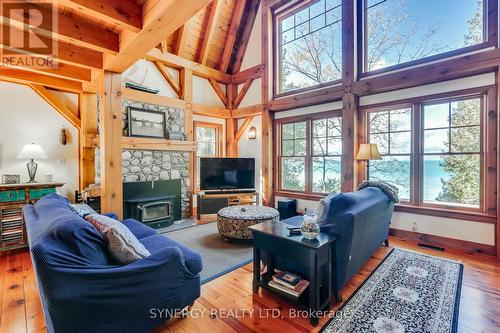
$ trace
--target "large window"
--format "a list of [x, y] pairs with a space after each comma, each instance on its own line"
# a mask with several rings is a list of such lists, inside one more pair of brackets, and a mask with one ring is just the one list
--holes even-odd
[[436, 1], [424, 0], [363, 0], [364, 8], [364, 71], [367, 72], [400, 64], [411, 62], [431, 56], [467, 47], [471, 48], [486, 41], [485, 16], [487, 0], [440, 0]]
[[401, 200], [410, 200], [411, 174], [411, 108], [393, 109], [368, 113], [369, 121], [369, 142], [377, 144], [383, 159], [369, 162], [368, 173], [370, 179], [386, 180], [398, 187]]
[[222, 125], [213, 123], [199, 122], [194, 122], [195, 141], [197, 142], [197, 149], [194, 160], [196, 173], [195, 174], [195, 181], [196, 187], [198, 190], [200, 183], [199, 178], [200, 172], [200, 157], [220, 157], [222, 154], [222, 141], [221, 139]]
[[322, 194], [340, 190], [341, 180], [342, 130], [341, 118], [336, 112], [334, 116], [316, 116], [295, 121], [277, 120], [277, 130], [280, 138], [278, 150], [279, 180], [279, 191], [287, 191], [300, 192], [310, 194]]
[[368, 142], [377, 143], [383, 159], [379, 161], [369, 161], [368, 174], [370, 179], [384, 180], [398, 187], [402, 199], [415, 205], [428, 206], [452, 206], [462, 209], [480, 210], [484, 185], [483, 174], [485, 159], [483, 144], [483, 107], [485, 96], [480, 95], [471, 97], [453, 98], [437, 101], [416, 103], [410, 107], [371, 111], [367, 111], [368, 127]]
[[276, 22], [276, 37], [278, 70], [276, 79], [278, 83], [277, 93], [284, 93], [304, 88], [312, 87], [341, 79], [342, 67], [342, 0], [317, 0], [309, 1], [305, 5], [287, 10], [278, 14]]

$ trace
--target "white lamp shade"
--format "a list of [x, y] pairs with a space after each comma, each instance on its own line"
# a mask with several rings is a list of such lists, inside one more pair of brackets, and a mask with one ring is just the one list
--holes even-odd
[[18, 153], [17, 159], [35, 159], [39, 160], [42, 159], [46, 159], [48, 158], [43, 149], [40, 145], [34, 144], [26, 144], [22, 149], [19, 154]]
[[358, 160], [380, 160], [382, 159], [380, 154], [378, 148], [377, 144], [361, 144], [356, 158]]

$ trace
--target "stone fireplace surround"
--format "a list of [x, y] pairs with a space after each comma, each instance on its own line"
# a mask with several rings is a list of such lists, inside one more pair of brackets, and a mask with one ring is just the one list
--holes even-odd
[[[133, 150], [126, 149], [122, 151], [122, 168], [123, 182], [130, 182], [160, 180], [181, 179], [181, 208], [182, 212], [181, 216], [184, 218], [191, 216], [189, 204], [190, 200], [189, 183], [189, 152], [163, 151]], [[151, 104], [129, 100], [122, 100], [122, 127], [124, 136], [128, 136], [128, 120], [127, 107], [129, 106], [146, 109], [158, 112], [162, 112], [166, 113], [167, 130], [185, 133], [184, 120], [184, 110], [176, 108]], [[99, 151], [96, 147], [95, 156], [95, 165], [96, 183], [100, 183], [100, 168], [101, 164]]]

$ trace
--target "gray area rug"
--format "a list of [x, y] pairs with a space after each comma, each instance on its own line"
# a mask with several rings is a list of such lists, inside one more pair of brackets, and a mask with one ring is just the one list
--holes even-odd
[[192, 227], [197, 225], [197, 224], [196, 220], [189, 218], [185, 219], [176, 221], [170, 226], [162, 228], [157, 229], [158, 234], [159, 233], [164, 233], [173, 231], [187, 228]]
[[453, 333], [457, 331], [458, 313], [463, 267], [461, 263], [446, 259], [400, 249], [394, 249], [374, 271], [370, 276], [322, 329], [322, 333], [354, 332], [401, 333], [406, 332]]
[[161, 233], [196, 251], [201, 255], [203, 262], [203, 269], [200, 274], [202, 283], [205, 283], [244, 265], [252, 261], [253, 257], [252, 240], [232, 240], [227, 243], [218, 232], [216, 223], [208, 223], [178, 230]]

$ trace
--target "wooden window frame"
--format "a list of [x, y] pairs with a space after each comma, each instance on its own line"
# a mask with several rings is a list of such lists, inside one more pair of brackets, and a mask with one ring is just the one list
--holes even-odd
[[[324, 197], [328, 193], [318, 193], [312, 191], [312, 161], [313, 157], [312, 150], [312, 122], [315, 120], [339, 117], [342, 118], [342, 110], [331, 110], [333, 111], [320, 112], [304, 116], [295, 116], [277, 119], [274, 120], [273, 132], [274, 142], [273, 150], [274, 154], [273, 163], [274, 161], [274, 188], [276, 189], [275, 194], [277, 196], [287, 196], [309, 200], [318, 200]], [[282, 159], [281, 150], [281, 126], [284, 124], [296, 123], [297, 122], [306, 122], [306, 145], [305, 168], [305, 191], [298, 191], [283, 189], [281, 185], [281, 157]]]
[[[198, 121], [193, 121], [193, 127], [194, 139], [196, 142], [196, 131], [198, 127], [211, 128], [216, 129], [216, 157], [222, 157], [223, 153], [223, 142], [222, 138], [223, 132], [222, 133], [223, 128], [222, 124], [208, 122]], [[197, 149], [193, 153], [193, 171], [194, 169], [193, 176], [193, 187], [195, 194], [201, 190], [198, 188], [197, 161]]]
[[497, 15], [498, 11], [497, 0], [483, 0], [483, 35], [484, 41], [479, 44], [464, 47], [440, 53], [400, 64], [393, 65], [383, 68], [371, 71], [366, 71], [367, 35], [367, 26], [366, 22], [367, 18], [365, 9], [367, 0], [357, 0], [357, 25], [356, 29], [362, 38], [358, 38], [357, 45], [357, 62], [359, 77], [362, 78], [407, 68], [414, 66], [436, 61], [497, 46], [498, 42], [498, 36], [497, 32], [498, 28], [498, 20]]
[[[305, 0], [303, 1], [292, 1], [292, 3], [284, 6], [279, 6], [275, 9], [272, 10], [272, 66], [273, 70], [272, 73], [273, 99], [294, 95], [310, 91], [337, 85], [342, 83], [342, 77], [338, 79], [322, 83], [308, 87], [300, 88], [292, 91], [284, 92], [280, 92], [281, 63], [281, 47], [279, 25], [279, 20], [289, 16], [319, 0]], [[344, 6], [344, 0], [341, 0], [341, 6]], [[343, 16], [339, 22], [343, 22]], [[341, 24], [342, 29], [345, 27]], [[340, 75], [342, 76], [342, 69]]]
[[[403, 212], [461, 219], [490, 223], [495, 223], [497, 214], [496, 205], [496, 158], [495, 143], [497, 135], [496, 128], [496, 113], [490, 110], [496, 110], [496, 86], [487, 86], [414, 98], [404, 101], [396, 101], [361, 107], [361, 116], [365, 124], [362, 133], [361, 142], [368, 142], [368, 112], [400, 108], [405, 105], [412, 105], [412, 143], [411, 200], [407, 202], [402, 202], [396, 205], [395, 210]], [[480, 159], [481, 182], [480, 205], [478, 209], [466, 207], [460, 205], [427, 203], [423, 201], [423, 136], [422, 121], [423, 105], [433, 104], [474, 98], [481, 97], [481, 115], [480, 134], [481, 138]], [[362, 166], [357, 173], [361, 180], [366, 173], [366, 166]]]

